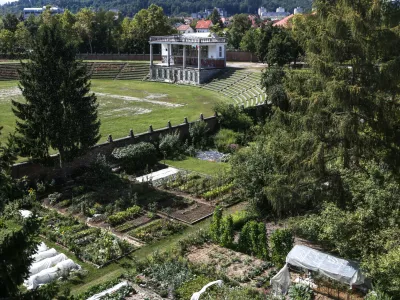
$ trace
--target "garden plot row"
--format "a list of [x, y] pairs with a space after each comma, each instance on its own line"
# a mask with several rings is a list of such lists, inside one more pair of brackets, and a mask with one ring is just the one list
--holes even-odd
[[169, 177], [160, 183], [160, 188], [174, 192], [178, 192], [188, 194], [191, 196], [199, 198], [212, 206], [219, 205], [227, 207], [240, 202], [240, 198], [234, 187], [232, 180], [229, 176], [215, 177], [207, 176], [196, 173], [181, 172], [173, 176]]
[[102, 266], [113, 260], [120, 258], [129, 253], [135, 249], [132, 245], [125, 241], [120, 239], [106, 231], [99, 228], [90, 227], [83, 223], [72, 217], [64, 216], [53, 211], [43, 216], [42, 234], [51, 241], [55, 242], [65, 247], [76, 255], [80, 259], [94, 264], [98, 266]]

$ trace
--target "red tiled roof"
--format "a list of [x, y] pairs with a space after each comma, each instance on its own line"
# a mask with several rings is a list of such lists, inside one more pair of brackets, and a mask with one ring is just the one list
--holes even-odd
[[196, 25], [196, 29], [208, 29], [213, 25], [211, 20], [199, 20]]
[[181, 25], [176, 29], [179, 31], [185, 31], [189, 29], [190, 27], [190, 25], [187, 25], [183, 24]]
[[286, 28], [290, 26], [290, 24], [288, 22], [290, 19], [294, 17], [294, 14], [292, 14], [288, 16], [277, 22], [272, 25], [275, 26], [280, 26]]

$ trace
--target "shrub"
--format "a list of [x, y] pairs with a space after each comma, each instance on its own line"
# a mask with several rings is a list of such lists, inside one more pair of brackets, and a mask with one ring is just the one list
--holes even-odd
[[234, 145], [238, 143], [238, 139], [239, 133], [234, 132], [233, 130], [227, 129], [222, 129], [215, 135], [214, 139], [214, 143], [218, 151], [226, 153], [229, 153], [234, 151], [235, 147], [231, 146]]
[[313, 291], [309, 286], [302, 284], [298, 284], [300, 283], [293, 285], [289, 288], [288, 294], [290, 300], [309, 300], [313, 299], [314, 296]]
[[189, 131], [192, 143], [193, 146], [199, 149], [205, 149], [209, 142], [207, 141], [209, 140], [208, 135], [209, 129], [206, 123], [202, 121], [198, 121], [190, 125]]
[[233, 245], [234, 237], [233, 222], [232, 217], [233, 216], [229, 215], [222, 220], [222, 225], [220, 239], [220, 245], [224, 247], [230, 247]]
[[182, 285], [176, 290], [176, 295], [178, 299], [190, 299], [194, 292], [196, 292], [202, 289], [202, 287], [213, 280], [202, 275], [200, 275], [195, 277], [195, 278], [191, 280], [186, 282]]
[[238, 246], [241, 251], [248, 254], [254, 255], [262, 259], [268, 259], [268, 249], [265, 224], [262, 222], [259, 223], [255, 221], [248, 221], [243, 227], [239, 239], [239, 244]]
[[236, 131], [240, 131], [244, 132], [248, 130], [253, 124], [252, 119], [237, 106], [230, 104], [222, 103], [218, 103], [213, 109], [221, 115], [219, 118], [222, 127]]
[[271, 252], [271, 256], [272, 262], [278, 267], [282, 267], [285, 262], [287, 254], [289, 253], [293, 246], [294, 240], [293, 236], [290, 230], [284, 229], [276, 229], [271, 235], [270, 240]]
[[110, 225], [115, 226], [125, 222], [127, 220], [136, 216], [141, 213], [141, 209], [140, 207], [135, 205], [136, 206], [131, 207], [124, 211], [119, 212], [112, 215], [107, 218], [107, 221]]
[[150, 143], [142, 142], [140, 143], [120, 148], [115, 148], [111, 155], [116, 159], [121, 162], [124, 168], [128, 172], [133, 172], [142, 170], [146, 168], [147, 166], [150, 167], [154, 166], [158, 162], [157, 156], [157, 152], [155, 146]]
[[212, 222], [210, 226], [210, 235], [213, 240], [218, 243], [220, 239], [221, 233], [221, 226], [222, 214], [222, 210], [220, 206], [217, 206], [214, 211], [213, 217], [212, 218]]
[[177, 133], [173, 133], [175, 134], [168, 134], [162, 137], [160, 143], [159, 147], [160, 151], [163, 155], [164, 156], [168, 158], [175, 158], [179, 157], [183, 150], [183, 148], [181, 142], [179, 138], [179, 134]]
[[232, 214], [233, 224], [235, 230], [240, 230], [247, 222], [256, 218], [257, 217], [253, 214], [252, 214], [246, 210], [241, 210], [243, 211], [238, 211]]

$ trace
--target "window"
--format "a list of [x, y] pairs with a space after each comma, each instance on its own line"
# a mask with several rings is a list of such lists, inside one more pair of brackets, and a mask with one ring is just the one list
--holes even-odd
[[219, 57], [222, 58], [222, 46], [220, 46], [219, 49]]

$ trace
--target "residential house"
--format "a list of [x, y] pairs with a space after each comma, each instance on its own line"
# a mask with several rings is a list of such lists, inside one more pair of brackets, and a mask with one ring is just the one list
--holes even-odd
[[213, 25], [212, 21], [210, 20], [199, 20], [196, 25], [196, 32], [200, 33], [209, 32], [210, 32], [211, 28]]
[[179, 34], [183, 34], [194, 33], [194, 31], [192, 27], [189, 25], [183, 24], [178, 27], [177, 26], [177, 30]]

